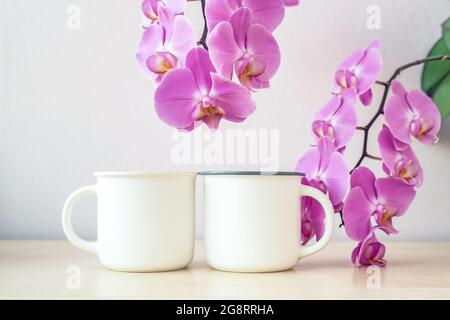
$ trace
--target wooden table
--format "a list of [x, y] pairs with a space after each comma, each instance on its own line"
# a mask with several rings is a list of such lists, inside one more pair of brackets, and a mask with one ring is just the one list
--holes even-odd
[[450, 243], [445, 242], [433, 243], [387, 243], [387, 251], [389, 262], [385, 269], [373, 269], [353, 268], [348, 259], [354, 243], [348, 242], [334, 242], [322, 252], [300, 262], [295, 269], [285, 272], [257, 274], [227, 273], [210, 269], [204, 261], [203, 244], [197, 241], [194, 262], [186, 269], [174, 272], [152, 273], [124, 273], [110, 271], [102, 267], [95, 256], [78, 250], [65, 241], [0, 241], [0, 298], [74, 298], [101, 299], [105, 298], [170, 299], [311, 299], [315, 298], [334, 299], [405, 298], [450, 299]]

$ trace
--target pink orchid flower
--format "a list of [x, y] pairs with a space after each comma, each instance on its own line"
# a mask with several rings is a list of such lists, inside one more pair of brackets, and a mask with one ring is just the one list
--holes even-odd
[[422, 92], [418, 90], [414, 90], [407, 92], [400, 82], [394, 80], [391, 86], [393, 94], [387, 103], [385, 111], [385, 119], [394, 136], [399, 140], [405, 143], [411, 143], [411, 135], [415, 137], [421, 142], [427, 144], [432, 144], [438, 141], [438, 135], [441, 125], [441, 117], [438, 109], [431, 99]]
[[165, 7], [174, 15], [182, 14], [185, 11], [187, 0], [144, 0], [141, 5], [141, 9], [145, 16], [149, 19], [151, 23], [159, 23], [159, 11], [161, 7]]
[[337, 95], [349, 90], [359, 97], [363, 105], [367, 106], [371, 104], [373, 96], [371, 88], [375, 82], [381, 70], [382, 62], [380, 51], [380, 40], [376, 38], [367, 49], [358, 49], [354, 51], [348, 56], [344, 60], [338, 67], [335, 76], [335, 82], [333, 86], [333, 92]]
[[378, 142], [381, 155], [384, 162], [383, 167], [384, 171], [389, 175], [401, 178], [407, 183], [416, 187], [421, 186], [423, 179], [423, 171], [417, 158], [412, 149], [410, 144], [406, 144], [396, 139], [393, 135], [390, 129], [385, 125], [380, 132], [378, 138]]
[[359, 167], [352, 173], [350, 181], [351, 189], [343, 208], [343, 217], [345, 224], [345, 229], [348, 236], [355, 241], [360, 241], [366, 238], [371, 229], [371, 220], [373, 216], [379, 228], [388, 234], [397, 232], [392, 225], [392, 218], [396, 216], [400, 216], [404, 214], [414, 198], [416, 193], [413, 186], [404, 183], [402, 179], [391, 177], [376, 179], [374, 174], [367, 167]]
[[267, 88], [270, 80], [279, 68], [280, 62], [280, 51], [276, 40], [266, 28], [260, 24], [252, 23], [252, 17], [249, 9], [245, 8], [240, 8], [234, 13], [229, 22], [221, 21], [210, 34], [208, 43], [211, 59], [218, 72], [231, 80], [233, 76], [233, 68], [242, 85], [250, 89]]
[[[229, 22], [233, 14], [240, 8], [247, 8], [251, 11], [252, 22], [260, 24], [266, 27], [269, 32], [273, 32], [283, 19], [285, 11], [283, 0], [208, 0], [206, 3], [206, 16], [208, 24], [208, 28], [211, 32], [221, 21]], [[292, 2], [292, 0], [285, 0], [288, 2]]]
[[[321, 239], [323, 235], [324, 231], [324, 221], [325, 215], [322, 207], [317, 201], [310, 197], [301, 197], [301, 236], [302, 244], [305, 245], [315, 236], [317, 241]], [[325, 186], [322, 182], [312, 181], [312, 182], [305, 178], [302, 178], [301, 184], [314, 187], [319, 190], [325, 193], [327, 191]]]
[[312, 129], [316, 142], [323, 137], [329, 137], [333, 142], [338, 150], [342, 150], [351, 139], [356, 129], [357, 121], [357, 116], [355, 108], [354, 101], [350, 99], [346, 99], [341, 96], [333, 96], [329, 102], [316, 114], [312, 125]]
[[158, 84], [168, 72], [178, 67], [183, 67], [186, 55], [189, 51], [196, 46], [196, 43], [192, 26], [188, 20], [184, 16], [180, 15], [176, 16], [165, 7], [161, 7], [159, 11], [160, 13], [160, 24], [155, 24], [150, 26], [144, 31], [136, 56], [139, 63], [144, 73]]
[[156, 111], [161, 120], [173, 127], [189, 131], [202, 121], [212, 130], [217, 129], [222, 118], [235, 122], [240, 122], [246, 119], [255, 109], [255, 104], [252, 100], [250, 92], [245, 88], [217, 74], [205, 49], [199, 47], [191, 50], [188, 54], [186, 60], [186, 67], [176, 69], [167, 74], [155, 92], [155, 105]]
[[386, 265], [386, 261], [383, 259], [385, 254], [385, 246], [378, 241], [375, 235], [375, 231], [379, 228], [373, 228], [364, 239], [360, 241], [356, 248], [352, 251], [352, 263], [356, 266], [366, 266], [375, 265], [380, 267], [384, 267]]
[[337, 150], [331, 139], [327, 137], [323, 137], [318, 142], [317, 147], [310, 148], [299, 160], [296, 167], [296, 171], [299, 172], [304, 173], [306, 178], [307, 179], [316, 186], [319, 186], [328, 193], [330, 200], [334, 206], [339, 206], [349, 190], [349, 171], [346, 163], [342, 155]]

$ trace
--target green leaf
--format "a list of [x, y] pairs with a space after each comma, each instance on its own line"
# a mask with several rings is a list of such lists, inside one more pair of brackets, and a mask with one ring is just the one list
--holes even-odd
[[[422, 88], [429, 96], [433, 96], [434, 91], [439, 87], [439, 85], [450, 72], [450, 61], [433, 61], [425, 64], [422, 74], [421, 84]], [[441, 38], [432, 48], [428, 54], [428, 57], [433, 56], [446, 55], [450, 55], [450, 50], [446, 46], [443, 38]]]
[[450, 16], [442, 25], [442, 32], [444, 41], [448, 50], [450, 50]]
[[437, 106], [441, 114], [441, 119], [443, 120], [448, 116], [450, 115], [450, 74], [448, 74], [445, 78], [440, 84], [437, 88], [433, 95], [433, 100]]

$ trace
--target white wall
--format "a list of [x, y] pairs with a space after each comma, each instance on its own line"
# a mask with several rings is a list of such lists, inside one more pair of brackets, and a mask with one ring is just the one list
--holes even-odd
[[[178, 166], [171, 163], [170, 152], [174, 144], [170, 139], [172, 130], [157, 119], [153, 110], [152, 85], [142, 76], [134, 59], [135, 50], [141, 31], [140, 0], [127, 1], [111, 0], [0, 0], [0, 14], [1, 40], [0, 71], [0, 106], [0, 238], [63, 238], [59, 214], [65, 197], [78, 186], [94, 183], [91, 172], [114, 170], [209, 170], [219, 168], [208, 166]], [[280, 128], [280, 169], [291, 170], [310, 142], [309, 127], [313, 114], [327, 100], [335, 66], [353, 48], [366, 45], [375, 37], [382, 37], [384, 66], [381, 78], [387, 78], [396, 66], [424, 56], [440, 35], [440, 23], [450, 14], [450, 2], [446, 0], [302, 0], [302, 6], [289, 9], [284, 23], [276, 32], [283, 54], [282, 65], [269, 90], [254, 95], [259, 109], [241, 127], [246, 128]], [[409, 212], [396, 223], [402, 233], [391, 239], [450, 239], [450, 203], [449, 188], [450, 166], [450, 121], [446, 121], [441, 133], [441, 144], [432, 147], [417, 145], [416, 149], [426, 173], [426, 180]], [[82, 236], [95, 237], [94, 199], [84, 201], [77, 209], [75, 223]], [[382, 30], [366, 29], [367, 7], [374, 4], [381, 7]], [[72, 31], [66, 29], [67, 7], [73, 4], [81, 7], [81, 29]], [[419, 86], [420, 67], [403, 73], [401, 79], [408, 88]], [[199, 35], [201, 31], [200, 9], [197, 3], [190, 3], [187, 15], [192, 18]], [[353, 162], [360, 150], [360, 139], [350, 146], [347, 158]], [[361, 109], [361, 122], [365, 122], [375, 107], [365, 110]], [[237, 128], [235, 124], [223, 123], [222, 128]], [[336, 237], [346, 238], [341, 229]]]

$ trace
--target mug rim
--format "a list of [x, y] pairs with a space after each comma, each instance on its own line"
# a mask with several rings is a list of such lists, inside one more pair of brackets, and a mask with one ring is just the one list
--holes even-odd
[[286, 171], [271, 172], [269, 171], [203, 171], [198, 173], [199, 175], [206, 176], [296, 176], [300, 177], [305, 175], [303, 173]]
[[94, 172], [94, 176], [97, 177], [145, 177], [172, 176], [195, 176], [199, 174], [196, 172], [168, 172], [160, 171], [162, 172], [156, 171], [157, 172], [135, 171], [119, 171], [115, 172]]

